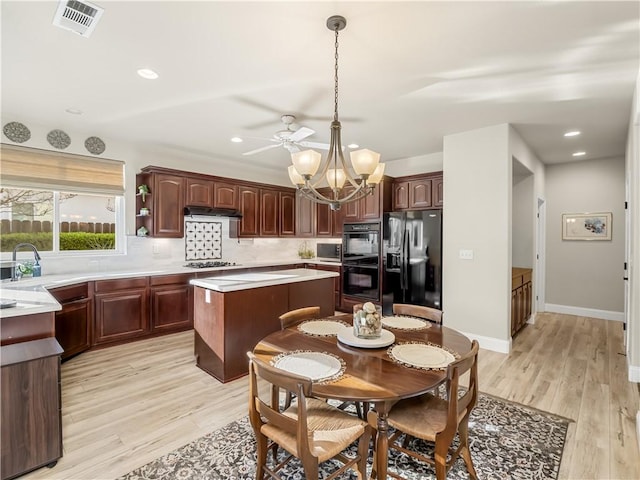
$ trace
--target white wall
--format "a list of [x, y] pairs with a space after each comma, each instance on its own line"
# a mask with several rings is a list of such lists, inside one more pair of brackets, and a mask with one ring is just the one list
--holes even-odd
[[534, 198], [534, 179], [533, 174], [525, 177], [520, 177], [513, 183], [512, 198], [512, 266], [516, 267], [533, 268], [535, 235], [535, 225], [534, 218], [535, 214], [531, 200]]
[[[578, 307], [574, 314], [605, 318], [621, 319], [624, 306], [624, 292], [623, 275], [625, 224], [624, 199], [624, 158], [619, 158], [574, 162], [547, 166], [547, 230], [546, 241], [547, 263], [546, 292], [547, 310], [571, 313], [565, 307]], [[562, 213], [613, 212], [611, 241], [575, 241], [562, 240]]]
[[418, 174], [431, 172], [442, 171], [443, 167], [443, 152], [436, 152], [436, 153], [390, 161], [382, 160], [386, 165], [385, 168], [385, 175], [393, 177], [397, 177]]
[[[444, 141], [443, 278], [443, 310], [446, 324], [479, 340], [481, 347], [506, 352], [510, 350], [511, 230], [511, 183], [512, 157], [509, 151], [510, 125], [504, 124], [447, 136]], [[461, 260], [458, 255], [461, 249], [473, 250], [473, 260]]]

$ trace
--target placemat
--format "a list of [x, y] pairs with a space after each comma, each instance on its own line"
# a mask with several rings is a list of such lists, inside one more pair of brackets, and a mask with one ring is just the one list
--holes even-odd
[[391, 346], [387, 351], [388, 355], [395, 361], [401, 364], [411, 367], [427, 370], [444, 370], [451, 363], [461, 357], [456, 353], [437, 345], [423, 342], [405, 342]]
[[290, 352], [282, 353], [273, 358], [271, 362], [275, 367], [295, 374], [311, 378], [315, 382], [320, 383], [324, 383], [336, 380], [342, 376], [346, 368], [344, 360], [337, 356], [329, 353], [312, 351], [297, 350]]
[[426, 329], [431, 327], [431, 325], [428, 321], [414, 317], [398, 315], [396, 316], [386, 316], [382, 318], [382, 322], [383, 326], [394, 329], [399, 330], [417, 330]]
[[350, 327], [350, 325], [345, 322], [337, 320], [309, 320], [303, 322], [298, 325], [298, 329], [304, 333], [313, 336], [334, 336], [345, 327]]

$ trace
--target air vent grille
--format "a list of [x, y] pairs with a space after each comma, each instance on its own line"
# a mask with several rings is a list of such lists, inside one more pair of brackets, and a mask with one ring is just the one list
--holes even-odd
[[54, 25], [73, 32], [85, 37], [89, 37], [93, 31], [104, 10], [104, 9], [88, 2], [84, 2], [76, 0], [63, 0], [59, 2], [53, 22]]

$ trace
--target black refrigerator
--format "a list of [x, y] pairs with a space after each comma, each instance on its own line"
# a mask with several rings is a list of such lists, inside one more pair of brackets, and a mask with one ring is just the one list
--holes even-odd
[[383, 254], [383, 314], [391, 314], [393, 303], [403, 303], [428, 306], [442, 310], [442, 210], [427, 210], [425, 211], [392, 212], [384, 213], [382, 250]]

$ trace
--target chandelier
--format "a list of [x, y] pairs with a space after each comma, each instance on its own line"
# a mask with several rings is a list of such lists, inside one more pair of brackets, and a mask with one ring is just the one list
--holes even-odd
[[[358, 150], [350, 152], [351, 166], [346, 163], [341, 142], [341, 126], [338, 115], [338, 33], [346, 27], [346, 19], [341, 16], [331, 16], [327, 21], [327, 27], [335, 33], [334, 101], [334, 115], [331, 124], [331, 134], [328, 154], [325, 162], [321, 168], [322, 155], [314, 150], [308, 150], [292, 153], [292, 165], [288, 167], [289, 178], [303, 196], [315, 202], [329, 205], [332, 210], [339, 210], [342, 204], [358, 200], [372, 193], [382, 178], [385, 165], [379, 162], [380, 154], [367, 149]], [[327, 184], [331, 192], [325, 196], [319, 190]]]

